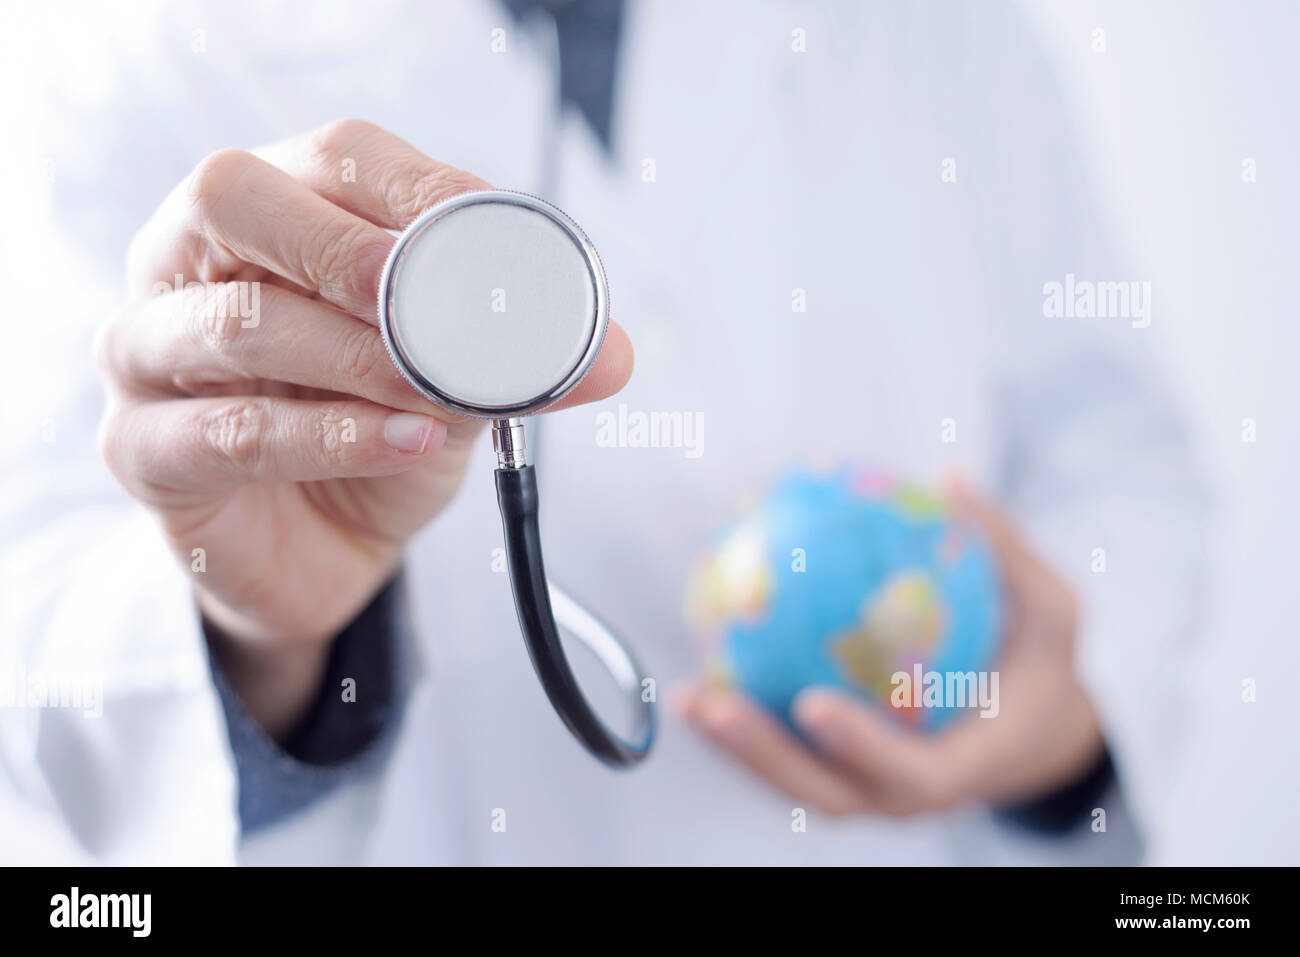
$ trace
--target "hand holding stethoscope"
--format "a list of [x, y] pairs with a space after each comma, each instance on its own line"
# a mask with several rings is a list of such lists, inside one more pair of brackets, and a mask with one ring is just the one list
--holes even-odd
[[[335, 637], [351, 623], [400, 564], [405, 541], [449, 504], [476, 429], [465, 419], [448, 423], [392, 368], [378, 324], [376, 293], [394, 234], [431, 204], [488, 184], [429, 158], [404, 141], [366, 122], [340, 121], [259, 151], [223, 150], [204, 159], [139, 231], [127, 267], [128, 301], [100, 331], [97, 349], [109, 401], [99, 437], [104, 457], [125, 488], [154, 515], [193, 591], [214, 657], [252, 718], [274, 738], [292, 733], [310, 704]], [[501, 492], [520, 605], [544, 682], [573, 727], [610, 762], [631, 758], [643, 740], [621, 751], [584, 708], [563, 660], [551, 611], [597, 650], [623, 684], [636, 684], [636, 669], [594, 621], [546, 590], [537, 550], [532, 471], [525, 468], [514, 419], [557, 397], [587, 371], [606, 327], [607, 300], [593, 253], [573, 245], [549, 214], [537, 213], [531, 229], [459, 231], [480, 210], [526, 213], [524, 205], [472, 203], [448, 219], [426, 216], [405, 236], [393, 280], [396, 327], [410, 332], [414, 367], [447, 393], [503, 417]], [[480, 301], [498, 323], [534, 318], [532, 326], [498, 341], [439, 340], [447, 312], [420, 308], [425, 295], [478, 294], [458, 282], [404, 282], [410, 263], [466, 256], [481, 271], [461, 275], [480, 282], [497, 236], [508, 275], [491, 284], [515, 290], [505, 314], [490, 313], [490, 288]], [[598, 398], [615, 390], [630, 357], [612, 331], [592, 374], [560, 403]], [[451, 371], [426, 366], [429, 346], [465, 361]]]

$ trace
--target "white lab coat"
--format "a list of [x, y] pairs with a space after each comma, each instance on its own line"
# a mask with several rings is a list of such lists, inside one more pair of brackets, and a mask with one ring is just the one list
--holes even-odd
[[[1100, 709], [1124, 787], [1105, 798], [1109, 827], [1050, 841], [1020, 832], [977, 808], [905, 821], [812, 819], [805, 834], [791, 831], [792, 805], [667, 719], [653, 760], [632, 774], [613, 774], [584, 755], [550, 712], [521, 646], [505, 577], [492, 567], [500, 536], [485, 441], [456, 502], [411, 542], [406, 568], [419, 674], [394, 755], [381, 776], [348, 787], [291, 820], [240, 841], [233, 767], [187, 584], [139, 509], [116, 489], [95, 457], [93, 385], [56, 442], [14, 461], [5, 502], [5, 667], [73, 666], [105, 674], [103, 717], [95, 719], [52, 709], [0, 713], [0, 856], [25, 860], [78, 855], [93, 861], [459, 863], [873, 863], [1133, 861], [1180, 755], [1177, 647], [1190, 636], [1204, 502], [1175, 418], [1151, 366], [1152, 337], [1124, 320], [1045, 319], [1043, 283], [1077, 277], [1136, 280], [1115, 255], [1089, 194], [1050, 73], [1012, 9], [909, 5], [631, 2], [627, 11], [611, 163], [576, 116], [554, 125], [547, 48], [491, 4], [317, 4], [308, 23], [292, 7], [216, 5], [151, 21], [106, 103], [56, 119], [72, 161], [55, 185], [59, 211], [82, 210], [82, 236], [114, 253], [174, 183], [211, 149], [270, 141], [347, 114], [367, 118], [500, 186], [546, 192], [586, 227], [606, 261], [616, 316], [638, 347], [637, 374], [620, 396], [547, 419], [539, 448], [548, 570], [638, 647], [660, 689], [699, 670], [701, 651], [681, 620], [683, 582], [708, 533], [788, 463], [859, 459], [925, 480], [958, 466], [1005, 500], [1033, 540], [1085, 599], [1078, 663]], [[702, 414], [702, 451], [598, 446], [597, 414], [629, 410]], [[558, 177], [539, 183], [548, 141], [558, 144]], [[506, 53], [491, 52], [495, 27], [505, 28]], [[1096, 548], [1105, 548], [1107, 572], [1092, 571]], [[10, 804], [31, 826], [10, 828]]]

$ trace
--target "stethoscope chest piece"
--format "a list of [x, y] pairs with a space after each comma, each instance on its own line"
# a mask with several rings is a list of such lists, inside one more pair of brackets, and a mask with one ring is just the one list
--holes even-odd
[[609, 294], [604, 271], [595, 249], [577, 224], [557, 208], [526, 194], [495, 190], [465, 193], [439, 204], [420, 216], [400, 237], [388, 261], [381, 282], [380, 313], [382, 332], [399, 369], [415, 388], [446, 409], [470, 416], [498, 419], [531, 415], [556, 401], [581, 380], [599, 353], [608, 323]]
[[[599, 353], [608, 323], [609, 293], [601, 260], [583, 231], [565, 213], [540, 199], [512, 191], [486, 190], [458, 195], [426, 211], [400, 236], [383, 271], [379, 299], [381, 332], [396, 367], [418, 392], [449, 412], [491, 420], [498, 463], [495, 475], [514, 601], [525, 643], [541, 684], [562, 721], [595, 756], [616, 767], [634, 763], [646, 756], [654, 735], [653, 705], [641, 688], [650, 686], [635, 659], [612, 632], [570, 598], [548, 584], [542, 559], [535, 470], [527, 463], [522, 420], [559, 400], [583, 378]], [[556, 620], [557, 611], [563, 624], [599, 658], [633, 706], [633, 732], [628, 738], [611, 733], [586, 700], [566, 660]]]

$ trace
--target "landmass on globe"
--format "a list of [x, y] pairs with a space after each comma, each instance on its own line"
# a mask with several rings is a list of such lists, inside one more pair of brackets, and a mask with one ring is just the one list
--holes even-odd
[[896, 713], [901, 720], [928, 730], [937, 729], [960, 714], [957, 707], [891, 707], [889, 699], [895, 676], [920, 668], [943, 673], [981, 672], [991, 667], [997, 656], [1001, 598], [994, 561], [979, 532], [954, 519], [943, 497], [880, 470], [847, 465], [821, 471], [797, 470], [782, 477], [716, 535], [687, 578], [685, 601], [687, 622], [707, 643], [709, 680], [739, 688], [788, 722], [790, 705], [802, 689], [819, 684], [845, 690]]

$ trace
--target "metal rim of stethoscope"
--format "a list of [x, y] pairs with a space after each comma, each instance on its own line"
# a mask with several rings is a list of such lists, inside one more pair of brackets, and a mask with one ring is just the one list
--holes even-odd
[[[649, 752], [655, 733], [654, 705], [643, 697], [643, 671], [635, 656], [609, 628], [546, 578], [541, 552], [535, 471], [526, 461], [522, 417], [539, 412], [563, 397], [583, 379], [600, 350], [608, 324], [609, 292], [603, 265], [593, 245], [578, 225], [562, 211], [537, 197], [509, 190], [484, 190], [465, 193], [441, 202], [419, 216], [399, 238], [385, 264], [379, 285], [379, 323], [386, 347], [397, 369], [419, 393], [450, 412], [493, 420], [493, 439], [498, 457], [496, 477], [513, 596], [520, 625], [532, 664], [555, 711], [574, 736], [596, 757], [614, 768], [638, 764]], [[596, 314], [589, 341], [579, 360], [555, 386], [526, 401], [506, 406], [485, 406], [454, 397], [419, 373], [402, 348], [400, 335], [394, 324], [396, 275], [411, 244], [437, 221], [461, 209], [479, 203], [509, 203], [537, 212], [561, 228], [583, 255], [593, 287]], [[610, 674], [624, 697], [635, 702], [636, 725], [630, 741], [611, 732], [588, 703], [572, 673], [559, 638], [560, 625], [580, 640]]]
[[[492, 189], [466, 192], [441, 202], [422, 213], [402, 234], [388, 256], [380, 280], [379, 311], [380, 327], [385, 345], [400, 373], [422, 395], [449, 411], [476, 418], [502, 420], [534, 415], [558, 401], [579, 384], [600, 352], [608, 325], [609, 309], [609, 291], [603, 263], [585, 232], [562, 210], [532, 195], [511, 190]], [[595, 303], [595, 319], [592, 334], [585, 350], [563, 379], [542, 393], [519, 403], [497, 406], [478, 404], [450, 394], [422, 375], [411, 360], [393, 323], [395, 289], [393, 281], [411, 245], [440, 220], [464, 208], [485, 203], [514, 205], [539, 213], [561, 228], [582, 254], [591, 277]]]

